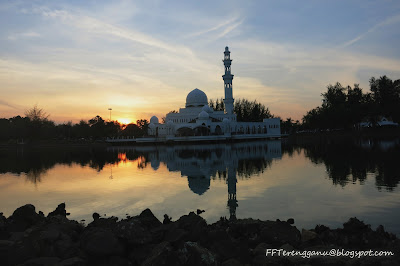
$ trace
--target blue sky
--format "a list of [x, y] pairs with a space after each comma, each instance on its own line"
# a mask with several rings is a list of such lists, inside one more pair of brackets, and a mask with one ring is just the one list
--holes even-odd
[[328, 84], [339, 82], [343, 85], [360, 84], [364, 91], [369, 91], [369, 77], [387, 75], [393, 79], [400, 79], [400, 1], [0, 1], [0, 117], [11, 117], [18, 114], [23, 115], [25, 110], [36, 104], [45, 109], [53, 120], [60, 122], [88, 119], [96, 115], [108, 117], [108, 108], [113, 107], [112, 118], [131, 122], [141, 118], [149, 118], [154, 114], [161, 117], [167, 112], [184, 106], [186, 96], [193, 88], [198, 88], [214, 99], [223, 97], [223, 67], [222, 62], [224, 47], [229, 46], [231, 50], [234, 98], [256, 99], [267, 106], [274, 115], [284, 118], [290, 117], [301, 120], [306, 111], [320, 105], [322, 93]]

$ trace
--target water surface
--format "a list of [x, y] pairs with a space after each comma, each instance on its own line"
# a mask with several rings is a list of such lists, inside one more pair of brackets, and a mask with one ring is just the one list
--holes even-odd
[[30, 202], [46, 214], [54, 209], [60, 202], [65, 202], [71, 219], [91, 221], [91, 213], [97, 212], [103, 215], [123, 218], [127, 215], [135, 215], [149, 207], [159, 219], [166, 213], [174, 219], [197, 209], [204, 209], [203, 217], [209, 222], [215, 222], [222, 216], [229, 218], [251, 218], [269, 220], [294, 218], [297, 228], [312, 228], [317, 224], [323, 224], [336, 228], [351, 217], [356, 216], [375, 227], [382, 223], [386, 229], [399, 235], [400, 219], [399, 166], [396, 158], [400, 158], [399, 140], [372, 140], [330, 141], [293, 144], [276, 140], [229, 144], [123, 147], [109, 147], [105, 149], [81, 148], [57, 149], [51, 148], [45, 149], [22, 147], [0, 151], [0, 211], [9, 216], [18, 207]]

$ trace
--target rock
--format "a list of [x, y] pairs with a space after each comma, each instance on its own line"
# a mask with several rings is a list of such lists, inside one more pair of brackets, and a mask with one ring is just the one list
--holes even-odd
[[173, 243], [181, 241], [184, 241], [188, 239], [188, 234], [186, 230], [174, 227], [166, 232], [164, 238], [164, 240], [168, 242]]
[[158, 227], [162, 225], [162, 224], [154, 215], [151, 211], [150, 209], [145, 209], [138, 217], [139, 221], [140, 219], [141, 224], [150, 229], [153, 229]]
[[109, 258], [107, 262], [108, 262], [107, 265], [118, 266], [129, 266], [133, 265], [128, 259], [118, 256], [113, 256]]
[[287, 244], [287, 243], [283, 245], [279, 248], [282, 249], [286, 251], [291, 251], [295, 250], [294, 247], [289, 244]]
[[99, 214], [95, 212], [95, 214], [94, 212], [92, 216], [94, 220], [95, 221], [100, 219], [100, 215]]
[[182, 265], [179, 261], [179, 259], [176, 252], [174, 252], [172, 247], [169, 242], [165, 241], [155, 246], [151, 252], [148, 257], [141, 265], [143, 266], [164, 265]]
[[82, 237], [81, 244], [83, 250], [92, 256], [101, 257], [115, 255], [121, 255], [124, 251], [124, 247], [112, 232], [106, 230], [98, 229], [91, 229], [90, 231], [86, 231]]
[[207, 265], [211, 266], [212, 265], [218, 265], [215, 255], [212, 253], [207, 249], [199, 245], [198, 243], [194, 242], [185, 242], [182, 248], [178, 250], [180, 260], [183, 265], [189, 265], [194, 266]]
[[296, 247], [299, 243], [301, 238], [300, 232], [296, 228], [285, 222], [278, 222], [266, 221], [263, 225], [261, 232], [261, 238], [263, 242], [268, 243], [279, 246], [287, 243], [291, 245]]
[[240, 252], [240, 250], [238, 246], [234, 243], [226, 231], [227, 230], [216, 228], [218, 229], [215, 229], [209, 230], [207, 236], [206, 241], [202, 242], [202, 244], [216, 254], [218, 254], [219, 258], [223, 261], [228, 260], [228, 259], [237, 257]]
[[35, 258], [25, 261], [23, 265], [32, 266], [52, 266], [57, 264], [60, 260], [59, 258], [55, 257], [37, 257], [39, 258]]
[[191, 212], [187, 215], [185, 215], [179, 218], [174, 224], [176, 224], [178, 228], [185, 229], [188, 233], [188, 240], [195, 241], [196, 241], [203, 237], [203, 238], [206, 237], [207, 225], [206, 221], [201, 217], [197, 215], [193, 212]]
[[54, 243], [54, 250], [57, 256], [63, 259], [66, 259], [74, 256], [78, 254], [78, 243], [74, 243], [71, 238], [67, 235], [62, 235], [61, 238]]
[[318, 234], [324, 233], [325, 232], [329, 232], [330, 230], [330, 228], [326, 226], [322, 225], [318, 225], [316, 226], [314, 231]]
[[74, 257], [67, 259], [60, 262], [55, 265], [57, 266], [85, 266], [86, 264], [84, 260], [82, 258], [78, 257]]
[[52, 229], [44, 231], [43, 230], [40, 234], [40, 238], [41, 240], [54, 241], [60, 236], [60, 232], [56, 230]]
[[164, 225], [167, 224], [171, 223], [171, 219], [173, 219], [166, 214], [164, 214], [164, 218], [163, 223]]
[[24, 205], [24, 206], [17, 208], [9, 219], [11, 222], [9, 230], [12, 231], [18, 231], [20, 232], [35, 224], [41, 220], [41, 216], [37, 214], [35, 210], [35, 206], [28, 204]]
[[271, 245], [265, 243], [261, 243], [257, 245], [255, 249], [253, 249], [252, 253], [254, 256], [259, 255], [264, 255], [265, 257], [266, 251], [267, 249], [272, 247], [271, 246]]
[[8, 254], [12, 247], [14, 243], [13, 241], [4, 240], [0, 240], [0, 262], [4, 263], [5, 258], [7, 258]]
[[154, 241], [154, 237], [150, 230], [143, 226], [139, 220], [133, 218], [129, 220], [123, 220], [118, 223], [114, 226], [113, 231], [117, 237], [121, 239], [126, 240], [129, 244], [138, 245], [148, 244]]
[[198, 210], [196, 211], [197, 215], [201, 215], [200, 214], [205, 212], [205, 210], [196, 209]]
[[227, 260], [222, 263], [222, 266], [241, 266], [244, 264], [242, 264], [237, 260], [233, 258], [228, 260]]
[[317, 233], [304, 229], [302, 229], [301, 238], [303, 242], [309, 241], [314, 239], [318, 237]]
[[93, 215], [94, 221], [88, 224], [87, 228], [94, 228], [92, 227], [99, 228], [105, 228], [111, 230], [112, 230], [116, 227], [118, 219], [117, 217], [112, 217], [114, 216], [107, 218], [100, 218], [97, 213], [94, 213]]
[[7, 260], [9, 265], [17, 265], [23, 263], [23, 262], [33, 258], [37, 257], [38, 250], [38, 246], [33, 243], [26, 241], [22, 242], [19, 242], [14, 244], [6, 255], [7, 255], [7, 257], [6, 262]]
[[289, 218], [287, 221], [287, 223], [288, 223], [292, 225], [294, 224], [294, 219], [293, 218]]
[[7, 220], [5, 216], [4, 216], [2, 212], [0, 214], [0, 231], [6, 224]]
[[12, 241], [16, 242], [22, 240], [24, 236], [25, 233], [23, 232], [11, 232], [10, 235], [9, 240]]
[[62, 203], [57, 206], [57, 207], [54, 211], [49, 213], [48, 216], [48, 217], [51, 216], [61, 215], [61, 216], [65, 217], [70, 214], [68, 212], [67, 214], [65, 207], [66, 207], [65, 203]]
[[371, 231], [370, 227], [359, 220], [355, 217], [354, 218], [350, 218], [349, 221], [343, 224], [343, 230], [346, 232], [356, 233], [357, 232], [362, 232]]
[[0, 240], [0, 251], [4, 249], [6, 249], [15, 243], [12, 241], [4, 240]]

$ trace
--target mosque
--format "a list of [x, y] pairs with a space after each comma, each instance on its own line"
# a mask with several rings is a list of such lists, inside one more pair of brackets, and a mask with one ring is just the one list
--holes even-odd
[[234, 75], [231, 74], [231, 63], [229, 47], [225, 47], [223, 63], [225, 68], [225, 73], [222, 77], [224, 81], [224, 87], [225, 97], [223, 100], [226, 111], [217, 111], [212, 109], [208, 104], [208, 99], [206, 94], [202, 91], [196, 88], [187, 95], [186, 100], [185, 108], [180, 108], [178, 113], [168, 113], [165, 118], [165, 123], [160, 123], [158, 118], [154, 116], [150, 119], [150, 123], [148, 129], [148, 135], [160, 141], [162, 139], [175, 141], [206, 140], [248, 139], [267, 138], [276, 138], [281, 136], [280, 127], [280, 118], [275, 118], [265, 119], [261, 122], [238, 122], [236, 115], [233, 111], [234, 103], [232, 82]]

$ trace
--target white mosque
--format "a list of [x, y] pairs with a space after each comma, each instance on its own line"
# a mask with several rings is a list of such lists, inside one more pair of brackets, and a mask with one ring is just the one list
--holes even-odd
[[280, 127], [280, 118], [265, 119], [261, 122], [238, 122], [236, 116], [233, 112], [233, 105], [234, 101], [232, 84], [233, 76], [231, 73], [231, 63], [229, 47], [225, 47], [223, 63], [225, 68], [225, 74], [223, 75], [225, 96], [224, 100], [225, 111], [214, 111], [208, 104], [208, 99], [206, 94], [202, 91], [196, 88], [187, 95], [186, 100], [185, 108], [180, 108], [178, 113], [168, 113], [165, 119], [165, 123], [160, 123], [158, 118], [154, 115], [150, 120], [148, 135], [158, 141], [167, 140], [176, 141], [218, 140], [239, 139], [276, 138], [281, 136]]

